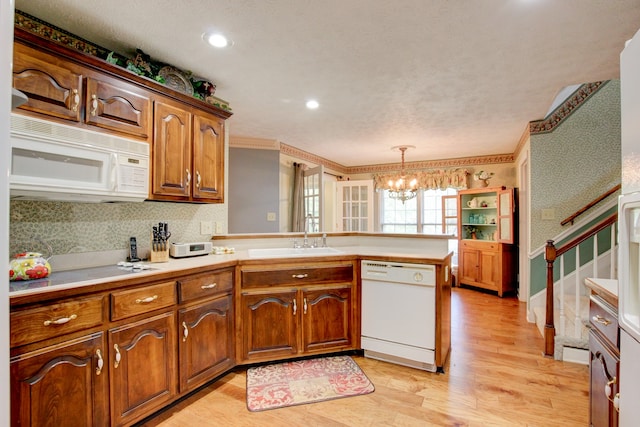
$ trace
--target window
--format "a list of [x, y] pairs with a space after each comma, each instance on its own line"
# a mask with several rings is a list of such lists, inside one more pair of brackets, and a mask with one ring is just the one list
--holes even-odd
[[389, 233], [443, 234], [448, 235], [457, 235], [457, 191], [451, 188], [444, 190], [420, 190], [416, 198], [402, 202], [389, 197], [387, 189], [379, 194], [381, 198], [380, 219], [380, 228], [382, 232]]

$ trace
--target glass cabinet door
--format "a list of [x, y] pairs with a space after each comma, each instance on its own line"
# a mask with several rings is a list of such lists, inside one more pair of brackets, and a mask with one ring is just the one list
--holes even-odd
[[498, 215], [499, 225], [499, 241], [502, 243], [506, 243], [510, 244], [514, 242], [513, 229], [513, 214], [514, 210], [513, 191], [512, 189], [507, 189], [498, 192], [499, 202], [499, 211]]
[[337, 231], [356, 231], [373, 232], [373, 183], [370, 179], [361, 181], [339, 181], [336, 183], [337, 197]]

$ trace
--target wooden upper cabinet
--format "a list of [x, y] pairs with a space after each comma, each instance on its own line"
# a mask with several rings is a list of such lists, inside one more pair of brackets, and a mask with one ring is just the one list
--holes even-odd
[[170, 103], [155, 101], [154, 111], [153, 166], [152, 192], [154, 196], [179, 196], [186, 197], [190, 196], [190, 192], [192, 176], [191, 163], [191, 147], [190, 143], [192, 120], [190, 111]]
[[209, 199], [222, 201], [224, 197], [224, 120], [216, 117], [197, 114], [194, 116], [193, 159], [195, 179], [193, 190], [193, 197], [200, 199]]
[[13, 70], [13, 86], [27, 95], [28, 101], [20, 107], [20, 109], [75, 122], [79, 122], [81, 118], [82, 74], [71, 70], [60, 65], [60, 60], [50, 55], [32, 50], [20, 44], [15, 44]]
[[102, 128], [121, 132], [147, 139], [151, 132], [151, 123], [152, 105], [151, 100], [147, 94], [133, 86], [122, 82], [113, 83], [93, 78], [87, 78], [85, 101], [86, 107], [85, 122]]

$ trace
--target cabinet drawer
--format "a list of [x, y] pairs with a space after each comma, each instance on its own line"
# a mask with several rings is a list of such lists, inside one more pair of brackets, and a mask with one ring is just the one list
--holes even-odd
[[607, 307], [603, 301], [599, 301], [598, 298], [592, 295], [590, 298], [590, 323], [596, 330], [600, 331], [605, 338], [611, 343], [613, 347], [619, 348], [619, 331], [617, 315], [614, 310]]
[[294, 267], [289, 266], [281, 269], [272, 269], [256, 271], [242, 271], [242, 288], [278, 285], [295, 285], [315, 283], [331, 283], [352, 282], [353, 278], [353, 265], [334, 265], [336, 266], [316, 267], [306, 267], [308, 266]]
[[12, 312], [10, 316], [10, 346], [14, 347], [34, 342], [101, 325], [103, 321], [104, 305], [104, 296], [98, 296], [90, 297], [56, 303], [41, 307]]
[[178, 281], [179, 287], [180, 302], [189, 301], [215, 295], [230, 291], [233, 287], [233, 273], [231, 270], [216, 272], [192, 276]]
[[170, 306], [176, 304], [176, 291], [175, 282], [172, 281], [134, 289], [115, 292], [111, 294], [111, 320], [119, 320], [128, 317], [152, 311], [161, 308]]
[[479, 241], [469, 240], [460, 240], [462, 248], [479, 250], [488, 251], [498, 251], [500, 244], [493, 242], [485, 242], [478, 240]]

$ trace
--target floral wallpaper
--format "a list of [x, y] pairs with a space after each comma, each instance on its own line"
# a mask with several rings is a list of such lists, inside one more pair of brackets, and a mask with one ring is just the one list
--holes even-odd
[[170, 242], [188, 242], [209, 240], [211, 235], [200, 235], [200, 221], [209, 221], [222, 224], [223, 232], [227, 232], [227, 204], [201, 204], [158, 202], [124, 203], [85, 203], [26, 201], [12, 201], [10, 205], [10, 228], [9, 232], [10, 256], [25, 250], [31, 250], [46, 253], [47, 249], [38, 239], [42, 240], [51, 246], [54, 254], [84, 253], [91, 252], [127, 249], [130, 236], [136, 238], [141, 249], [150, 247], [152, 226], [160, 222], [167, 222], [171, 233]]
[[[535, 250], [544, 245], [547, 239], [552, 239], [567, 228], [560, 225], [561, 221], [621, 182], [620, 86], [619, 80], [612, 80], [604, 84], [587, 100], [551, 132], [547, 133], [532, 133], [530, 140], [531, 160], [530, 164], [531, 178], [531, 249]], [[542, 209], [553, 209], [556, 217], [552, 220], [542, 220]], [[600, 204], [604, 204], [611, 199], [607, 199]]]

